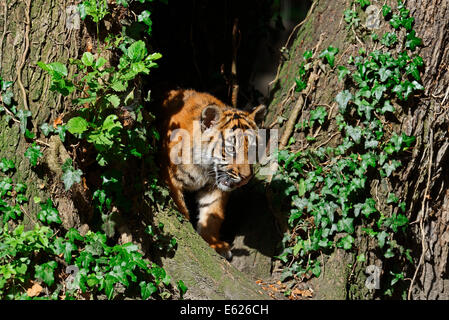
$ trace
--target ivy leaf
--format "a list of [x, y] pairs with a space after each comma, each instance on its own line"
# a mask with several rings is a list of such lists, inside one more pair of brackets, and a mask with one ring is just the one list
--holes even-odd
[[407, 34], [406, 39], [406, 47], [413, 51], [417, 48], [416, 47], [421, 45], [422, 44], [422, 40], [423, 39], [416, 37], [416, 31], [414, 30], [412, 30]]
[[330, 66], [333, 67], [334, 67], [335, 56], [339, 51], [339, 49], [331, 46], [328, 47], [328, 48], [321, 52], [321, 53], [319, 56], [319, 58], [325, 58]]
[[385, 114], [387, 112], [394, 112], [395, 110], [393, 106], [390, 101], [391, 100], [386, 100], [385, 99], [384, 104], [380, 112], [382, 113], [380, 114]]
[[381, 82], [384, 82], [389, 79], [392, 74], [392, 71], [384, 67], [383, 67], [379, 69], [378, 73]]
[[343, 80], [345, 76], [349, 74], [351, 72], [344, 66], [338, 66], [338, 78], [341, 82]]
[[356, 144], [360, 143], [362, 134], [362, 129], [359, 127], [353, 127], [349, 125], [347, 125], [345, 129], [347, 134], [353, 139]]
[[396, 195], [393, 193], [389, 193], [388, 196], [387, 200], [387, 204], [393, 203], [397, 203], [399, 200], [398, 196], [397, 198]]
[[352, 234], [354, 232], [354, 228], [353, 223], [354, 219], [353, 218], [349, 218], [345, 217], [347, 218], [342, 218], [342, 219], [338, 221], [337, 225], [338, 229], [338, 231], [344, 231], [348, 233], [348, 234]]
[[[141, 296], [143, 300], [147, 300], [153, 293], [157, 292], [157, 287], [152, 283], [143, 281], [139, 283], [139, 285], [141, 289]], [[179, 286], [178, 287], [179, 289]]]
[[338, 246], [341, 247], [342, 247], [346, 250], [350, 250], [351, 249], [354, 242], [354, 238], [350, 235], [348, 235], [340, 239], [339, 243], [338, 241]]
[[53, 207], [53, 203], [51, 199], [49, 198], [46, 203], [40, 203], [41, 209], [37, 214], [38, 219], [43, 222], [48, 224], [53, 223], [61, 224], [62, 222], [59, 216], [59, 213], [57, 209]]
[[40, 127], [41, 130], [45, 137], [46, 137], [51, 133], [55, 130], [54, 129], [52, 126], [47, 123], [43, 123]]
[[388, 16], [392, 11], [391, 7], [387, 5], [383, 5], [382, 8], [382, 13], [384, 17]]
[[345, 90], [338, 93], [335, 99], [339, 106], [339, 109], [340, 113], [344, 114], [346, 112], [346, 108], [350, 100], [353, 99], [353, 95], [347, 90]]
[[381, 40], [381, 43], [387, 47], [391, 48], [391, 47], [395, 45], [398, 41], [397, 34], [388, 32], [384, 34]]
[[188, 289], [187, 287], [182, 280], [179, 280], [177, 283], [177, 287], [180, 292], [181, 299], [183, 299], [184, 294], [186, 293]]
[[73, 184], [82, 182], [81, 181], [81, 177], [83, 173], [80, 169], [75, 170], [72, 165], [72, 159], [68, 158], [62, 167], [63, 171], [62, 179], [64, 183], [66, 192], [67, 191], [71, 188]]
[[372, 89], [372, 93], [377, 100], [380, 100], [382, 98], [383, 94], [387, 89], [386, 86], [378, 84], [376, 84]]
[[12, 91], [10, 90], [5, 91], [7, 92], [2, 93], [2, 95], [1, 97], [4, 104], [8, 106], [12, 104], [12, 99], [14, 95]]
[[51, 261], [40, 265], [36, 265], [35, 268], [35, 275], [37, 279], [42, 281], [49, 286], [52, 286], [54, 282], [54, 272], [58, 265], [56, 261]]
[[72, 243], [74, 243], [75, 240], [80, 240], [80, 241], [84, 239], [80, 234], [78, 230], [74, 228], [72, 228], [68, 230], [65, 237]]
[[15, 168], [15, 165], [13, 161], [11, 160], [5, 159], [7, 158], [2, 158], [0, 162], [0, 170], [5, 173], [6, 172]]
[[394, 29], [398, 29], [402, 24], [402, 21], [400, 16], [395, 14], [393, 14], [391, 20], [390, 19], [390, 24]]
[[365, 7], [370, 5], [370, 1], [368, 0], [357, 0], [357, 1], [360, 5], [363, 10]]
[[310, 111], [310, 117], [309, 119], [310, 123], [311, 128], [316, 120], [317, 121], [321, 126], [324, 122], [327, 115], [327, 112], [325, 108], [321, 106], [317, 107], [317, 108]]
[[33, 142], [33, 143], [26, 151], [24, 155], [26, 157], [29, 159], [30, 163], [32, 166], [36, 166], [38, 158], [42, 157], [43, 155], [43, 154], [40, 150], [40, 146], [37, 145], [36, 142]]
[[313, 57], [313, 53], [312, 50], [306, 50], [303, 55], [303, 58], [306, 60], [308, 60], [312, 58]]
[[395, 169], [399, 167], [401, 164], [401, 162], [397, 160], [393, 160], [389, 163], [385, 163], [382, 167], [385, 171], [387, 177], [389, 177]]
[[385, 239], [390, 235], [387, 232], [383, 231], [377, 234], [378, 243], [380, 248], [383, 248], [385, 244]]
[[16, 117], [20, 120], [20, 130], [23, 135], [26, 131], [27, 124], [28, 122], [28, 118], [32, 115], [30, 111], [28, 110], [20, 110], [16, 113]]

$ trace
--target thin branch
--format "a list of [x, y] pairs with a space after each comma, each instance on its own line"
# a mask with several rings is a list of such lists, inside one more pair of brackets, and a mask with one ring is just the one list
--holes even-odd
[[31, 0], [27, 0], [25, 14], [25, 33], [24, 39], [25, 43], [25, 47], [22, 54], [20, 62], [17, 67], [17, 82], [22, 93], [23, 101], [24, 106], [25, 110], [29, 110], [27, 99], [27, 94], [22, 81], [22, 73], [28, 53], [29, 52], [30, 44], [29, 38], [31, 21], [30, 22], [31, 4]]
[[410, 300], [414, 283], [418, 274], [420, 269], [424, 262], [424, 257], [427, 250], [426, 241], [426, 236], [424, 228], [424, 220], [426, 216], [426, 205], [427, 195], [429, 191], [431, 178], [432, 169], [433, 147], [433, 130], [431, 126], [430, 130], [429, 149], [427, 180], [427, 181], [423, 199], [422, 203], [421, 214], [419, 221], [419, 225], [421, 233], [421, 244], [422, 250], [418, 265], [415, 271], [409, 287], [407, 299]]

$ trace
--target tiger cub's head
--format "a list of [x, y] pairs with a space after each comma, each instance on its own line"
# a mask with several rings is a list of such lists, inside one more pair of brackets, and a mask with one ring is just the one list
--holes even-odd
[[257, 159], [258, 123], [262, 122], [266, 107], [263, 104], [256, 108], [251, 113], [233, 108], [220, 108], [214, 105], [209, 105], [203, 109], [201, 120], [201, 131], [202, 135], [201, 150], [201, 154], [203, 162], [207, 167], [209, 175], [215, 177], [215, 185], [223, 191], [230, 191], [247, 183], [253, 175], [252, 164], [256, 163]]

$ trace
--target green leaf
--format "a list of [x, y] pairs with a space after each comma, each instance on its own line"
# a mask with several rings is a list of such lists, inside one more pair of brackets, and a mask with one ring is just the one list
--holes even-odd
[[325, 107], [320, 106], [310, 111], [310, 117], [309, 119], [310, 123], [311, 128], [316, 120], [317, 121], [321, 126], [324, 122], [327, 115], [327, 111], [326, 111]]
[[346, 235], [346, 236], [340, 239], [338, 243], [339, 248], [340, 247], [342, 247], [346, 250], [350, 250], [351, 249], [354, 242], [354, 238], [350, 235]]
[[406, 47], [413, 51], [419, 46], [422, 45], [422, 39], [417, 37], [416, 36], [416, 31], [414, 30], [412, 30], [407, 34], [406, 39]]
[[113, 94], [109, 94], [111, 95], [107, 95], [106, 99], [113, 105], [113, 107], [117, 108], [120, 104], [120, 99], [117, 95]]
[[360, 5], [362, 9], [363, 9], [368, 6], [370, 5], [370, 1], [368, 0], [357, 0], [357, 1]]
[[359, 127], [353, 127], [349, 125], [347, 125], [345, 129], [346, 133], [353, 139], [356, 144], [357, 142], [357, 144], [361, 142], [362, 133], [362, 129]]
[[20, 110], [16, 113], [16, 117], [20, 120], [20, 130], [23, 135], [26, 131], [27, 124], [28, 122], [28, 118], [32, 115], [30, 111], [28, 110]]
[[94, 62], [94, 57], [91, 52], [86, 52], [82, 55], [81, 62], [86, 66], [92, 66]]
[[[82, 182], [81, 181], [81, 177], [83, 173], [80, 169], [75, 170], [71, 165], [72, 160], [68, 158], [63, 166], [63, 172], [62, 179], [64, 183], [66, 192], [67, 191], [71, 188], [73, 184]], [[70, 165], [66, 164], [70, 161]]]
[[388, 16], [392, 11], [391, 7], [387, 5], [383, 5], [382, 8], [382, 13], [384, 17]]
[[57, 209], [53, 207], [53, 203], [51, 199], [49, 198], [46, 203], [40, 203], [41, 209], [37, 214], [37, 218], [41, 221], [48, 224], [53, 223], [61, 224], [62, 222], [59, 216], [59, 213]]
[[354, 228], [353, 223], [354, 219], [352, 218], [342, 218], [342, 219], [338, 221], [337, 225], [338, 229], [338, 231], [344, 231], [350, 234], [354, 233]]
[[53, 127], [47, 123], [43, 123], [40, 127], [41, 130], [45, 137], [46, 137], [51, 133], [54, 131]]
[[49, 286], [52, 286], [54, 282], [54, 272], [58, 265], [56, 261], [51, 261], [40, 265], [36, 265], [35, 268], [35, 276], [37, 279], [42, 281]]
[[383, 248], [385, 244], [385, 239], [390, 235], [387, 232], [383, 231], [377, 234], [378, 243], [380, 248]]
[[319, 58], [325, 58], [328, 63], [331, 67], [334, 67], [335, 56], [339, 51], [339, 49], [331, 46], [328, 47], [328, 48], [321, 52], [321, 53], [319, 56]]
[[15, 165], [13, 161], [11, 160], [5, 159], [7, 158], [2, 158], [0, 162], [0, 170], [5, 173], [6, 172], [15, 168]]
[[150, 17], [151, 13], [149, 12], [151, 11], [145, 10], [140, 14], [138, 16], [138, 21], [143, 23], [148, 26], [147, 33], [150, 34], [151, 34], [152, 28], [152, 21]]
[[350, 72], [346, 67], [342, 66], [338, 66], [338, 78], [341, 82], [345, 77], [345, 76], [349, 74]]
[[106, 64], [107, 62], [107, 60], [103, 57], [99, 57], [97, 61], [96, 60], [95, 68], [99, 69], [100, 68]]
[[143, 300], [147, 300], [153, 293], [157, 292], [157, 287], [152, 283], [143, 281], [139, 283], [139, 285], [141, 289], [141, 296]]
[[391, 47], [398, 43], [398, 39], [396, 34], [388, 32], [384, 34], [381, 40], [381, 43], [387, 47]]
[[303, 55], [303, 58], [306, 60], [308, 60], [312, 58], [313, 57], [313, 53], [312, 50], [306, 50]]
[[390, 101], [391, 100], [386, 100], [385, 99], [384, 104], [381, 110], [381, 114], [385, 114], [387, 112], [394, 112], [395, 110], [393, 106]]
[[387, 200], [387, 204], [393, 203], [397, 203], [399, 200], [398, 196], [397, 198], [396, 195], [393, 193], [389, 193], [388, 196]]
[[390, 19], [390, 24], [394, 29], [398, 29], [402, 24], [402, 22], [401, 17], [395, 14], [393, 14], [391, 20]]
[[383, 94], [387, 89], [387, 87], [383, 85], [377, 84], [372, 88], [372, 95], [378, 100], [380, 100], [382, 98]]
[[187, 287], [182, 280], [179, 280], [177, 283], [177, 287], [180, 293], [181, 300], [182, 299], [183, 299], [184, 294], [186, 293], [188, 289]]
[[339, 109], [340, 113], [344, 114], [346, 112], [346, 108], [350, 100], [353, 99], [353, 95], [347, 90], [345, 90], [338, 93], [335, 99], [339, 106]]
[[81, 134], [85, 132], [88, 129], [89, 125], [89, 124], [84, 118], [80, 117], [74, 117], [70, 119], [67, 124], [67, 130], [72, 134]]
[[43, 154], [40, 150], [40, 146], [37, 145], [36, 142], [33, 142], [33, 143], [26, 151], [24, 155], [26, 157], [29, 159], [30, 163], [32, 166], [36, 166], [38, 158], [42, 157], [43, 155]]
[[128, 58], [133, 62], [138, 62], [143, 60], [147, 53], [146, 47], [144, 42], [141, 40], [135, 42], [128, 48], [127, 53]]

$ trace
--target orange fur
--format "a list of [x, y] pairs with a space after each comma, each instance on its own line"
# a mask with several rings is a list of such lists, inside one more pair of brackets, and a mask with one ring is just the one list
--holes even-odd
[[[170, 154], [180, 142], [176, 139], [171, 141], [172, 132], [176, 129], [185, 129], [190, 135], [190, 149], [193, 145], [193, 139], [194, 121], [202, 124], [202, 131], [208, 129], [212, 132], [222, 132], [227, 129], [239, 128], [257, 130], [255, 119], [260, 110], [249, 113], [228, 106], [210, 94], [197, 92], [192, 90], [171, 90], [166, 96], [162, 103], [162, 120], [161, 129], [162, 145], [161, 149], [162, 175], [170, 189], [172, 197], [180, 212], [188, 219], [189, 213], [184, 200], [184, 191], [195, 191], [198, 203], [199, 213], [198, 232], [211, 247], [227, 258], [232, 257], [229, 244], [220, 240], [219, 234], [222, 223], [225, 217], [225, 208], [228, 197], [230, 191], [248, 182], [252, 175], [251, 165], [247, 163], [239, 164], [233, 163], [215, 164], [216, 158], [207, 164], [184, 163], [176, 164], [171, 161]], [[248, 148], [244, 143], [241, 148]], [[237, 154], [236, 150], [231, 152]]]

